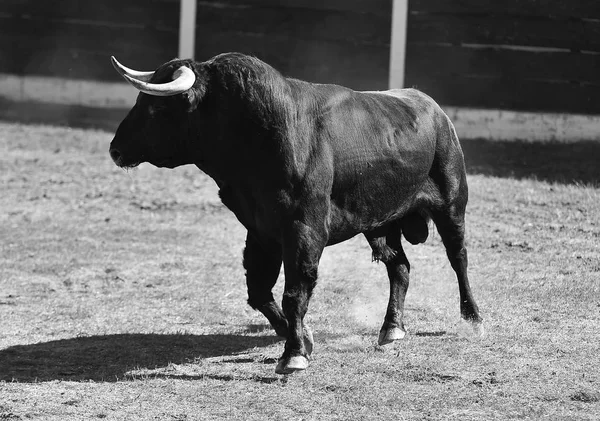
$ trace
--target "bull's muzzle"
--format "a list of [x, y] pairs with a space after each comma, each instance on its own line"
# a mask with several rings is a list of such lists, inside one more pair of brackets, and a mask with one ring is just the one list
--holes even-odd
[[120, 151], [117, 149], [111, 146], [109, 150], [109, 153], [111, 157], [116, 165], [121, 167], [123, 162], [123, 157]]

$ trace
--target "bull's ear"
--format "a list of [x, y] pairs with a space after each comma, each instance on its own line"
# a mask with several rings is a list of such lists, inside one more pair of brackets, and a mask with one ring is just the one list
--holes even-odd
[[193, 86], [189, 89], [181, 94], [188, 112], [192, 112], [197, 109], [198, 106], [206, 94], [209, 78], [207, 70], [203, 65], [197, 63], [193, 64], [190, 63], [189, 67], [194, 71], [196, 78]]
[[204, 86], [194, 86], [182, 94], [187, 107], [187, 111], [190, 112], [194, 111], [204, 96], [206, 90]]
[[195, 110], [199, 102], [198, 97], [193, 89], [191, 89], [182, 94], [182, 99], [183, 97], [185, 107], [187, 112], [191, 112]]

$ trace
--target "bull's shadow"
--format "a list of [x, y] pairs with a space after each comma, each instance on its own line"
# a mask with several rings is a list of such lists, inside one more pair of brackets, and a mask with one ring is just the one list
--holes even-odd
[[468, 173], [521, 179], [530, 178], [563, 184], [581, 183], [595, 185], [600, 185], [600, 142], [582, 141], [570, 144], [551, 142], [494, 141], [483, 139], [461, 139], [461, 143], [465, 156]]
[[82, 337], [45, 342], [28, 345], [19, 345], [0, 350], [0, 381], [36, 382], [58, 380], [82, 381], [87, 380], [111, 382], [124, 379], [129, 371], [141, 368], [155, 369], [167, 366], [171, 363], [178, 364], [188, 363], [204, 358], [236, 355], [249, 349], [268, 346], [282, 340], [274, 336], [262, 336], [217, 334], [210, 335], [168, 334], [119, 334], [113, 335]]

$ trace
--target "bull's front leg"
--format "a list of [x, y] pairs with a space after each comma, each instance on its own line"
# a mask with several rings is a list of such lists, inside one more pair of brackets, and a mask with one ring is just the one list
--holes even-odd
[[274, 299], [272, 294], [272, 290], [277, 280], [282, 262], [281, 248], [279, 244], [272, 244], [267, 240], [260, 241], [257, 237], [250, 232], [247, 233], [246, 246], [244, 252], [244, 267], [246, 270], [246, 278], [248, 293], [248, 304], [253, 308], [261, 312], [267, 319], [277, 334], [279, 336], [287, 338], [288, 334], [287, 322], [281, 309]]
[[288, 335], [285, 345], [285, 349], [276, 367], [276, 374], [287, 374], [306, 369], [309, 364], [310, 353], [312, 352], [313, 339], [308, 326], [304, 323], [304, 319], [312, 292], [316, 284], [319, 261], [327, 240], [324, 224], [319, 224], [320, 228], [302, 221], [294, 221], [284, 234], [283, 249], [283, 257], [285, 276], [285, 283], [283, 299], [283, 311], [288, 322]]

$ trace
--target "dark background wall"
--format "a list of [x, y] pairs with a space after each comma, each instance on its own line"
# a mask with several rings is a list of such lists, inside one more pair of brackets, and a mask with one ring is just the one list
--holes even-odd
[[224, 51], [238, 51], [255, 55], [269, 63], [287, 75], [322, 83], [336, 83], [359, 89], [386, 89], [388, 84], [389, 60], [389, 48], [391, 32], [392, 0], [206, 0], [198, 3], [196, 38], [196, 58], [204, 59]]
[[429, 93], [441, 103], [449, 105], [522, 110], [535, 110], [600, 114], [600, 0], [453, 0], [409, 0], [409, 8], [406, 71], [406, 85], [416, 86]]
[[57, 76], [76, 79], [109, 80], [118, 80], [109, 60], [110, 55], [114, 55], [135, 66], [151, 69], [176, 55], [178, 50], [179, 16], [179, 0], [105, 0], [93, 1], [71, 0], [0, 0], [0, 72], [27, 75]]
[[[392, 0], [205, 0], [197, 3], [196, 59], [203, 60], [225, 51], [238, 51], [255, 55], [273, 65], [285, 74], [318, 82], [330, 82], [348, 85], [358, 89], [383, 89], [387, 88]], [[119, 80], [107, 57], [114, 55], [132, 68], [151, 69], [177, 55], [180, 1], [176, 0], [104, 0], [100, 1], [60, 0], [1, 0], [0, 5], [0, 72], [27, 75], [59, 76], [78, 79]]]
[[[600, 114], [600, 0], [409, 0], [405, 86], [417, 86], [443, 104], [465, 107]], [[258, 56], [288, 75], [322, 83], [337, 83], [357, 89], [386, 89], [388, 83], [392, 6], [392, 0], [204, 0], [197, 3], [195, 58], [201, 61], [224, 51], [240, 51]], [[1, 0], [0, 5], [0, 72], [21, 75], [59, 76], [76, 79], [119, 81], [107, 58], [113, 54], [131, 67], [148, 69], [177, 56], [180, 0], [105, 0], [94, 2], [75, 0]]]

